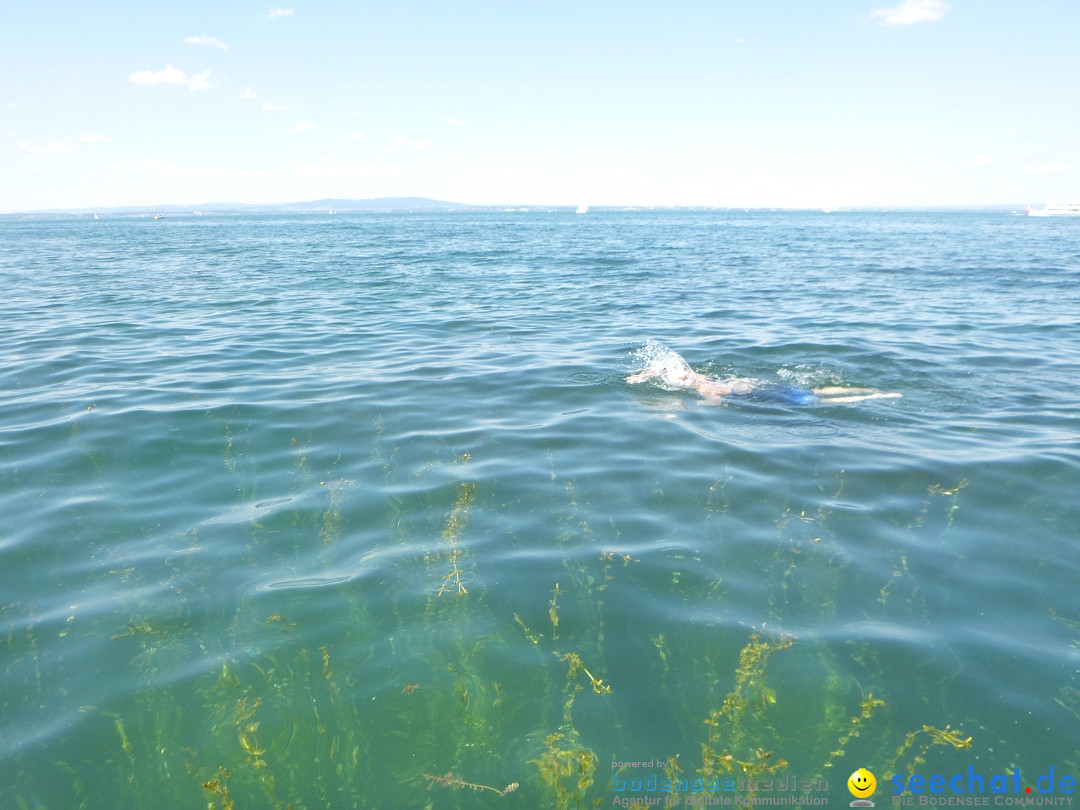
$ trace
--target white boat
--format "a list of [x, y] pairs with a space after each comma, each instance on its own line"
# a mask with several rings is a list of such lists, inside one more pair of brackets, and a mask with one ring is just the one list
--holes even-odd
[[1033, 209], [1027, 204], [1025, 213], [1029, 216], [1080, 216], [1080, 202], [1076, 203], [1048, 203], [1044, 209]]
[[588, 212], [588, 206], [584, 204], [577, 206], [576, 213], [579, 214], [583, 214]]
[[159, 213], [154, 215], [154, 219], [157, 220], [163, 219], [165, 215], [161, 213]]

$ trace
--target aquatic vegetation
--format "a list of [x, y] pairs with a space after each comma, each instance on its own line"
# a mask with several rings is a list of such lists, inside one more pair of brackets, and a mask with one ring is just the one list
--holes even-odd
[[[925, 764], [927, 755], [931, 747], [936, 745], [950, 747], [956, 750], [966, 750], [971, 748], [972, 736], [962, 737], [963, 732], [952, 729], [950, 725], [946, 725], [944, 729], [939, 729], [924, 724], [921, 728], [908, 734], [896, 751], [889, 769], [890, 773], [898, 773], [899, 763], [908, 752], [914, 750], [914, 754], [906, 769], [906, 774], [910, 778], [921, 765]], [[927, 739], [923, 739], [920, 735], [925, 735]], [[914, 748], [917, 741], [919, 746]]]
[[[344, 489], [353, 481], [346, 479], [340, 479], [329, 482], [328, 493], [329, 504], [321, 517], [321, 525], [319, 529], [320, 539], [324, 545], [332, 544], [340, 538], [342, 527], [341, 507], [344, 495]], [[320, 481], [320, 486], [326, 486], [328, 482]]]
[[[562, 693], [562, 717], [558, 730], [547, 734], [544, 738], [543, 750], [538, 757], [528, 761], [536, 767], [540, 782], [546, 786], [551, 802], [546, 803], [562, 810], [582, 806], [595, 782], [598, 758], [593, 750], [582, 743], [580, 733], [575, 724], [573, 710], [579, 695], [585, 688], [580, 677], [583, 673], [595, 695], [604, 696], [612, 694], [612, 687], [590, 671], [577, 651], [562, 652], [558, 647], [560, 619], [558, 598], [567, 592], [556, 582], [548, 606], [548, 618], [552, 627], [550, 652], [554, 659], [568, 666]], [[545, 645], [544, 637], [530, 629], [523, 619], [515, 613], [515, 621], [530, 643], [537, 648]], [[615, 558], [613, 553], [604, 553], [599, 559], [607, 567]], [[574, 582], [587, 583], [587, 577], [581, 577], [580, 571]], [[627, 555], [624, 560], [624, 565], [633, 560]], [[610, 581], [606, 575], [602, 585]]]
[[235, 804], [232, 798], [229, 790], [227, 780], [233, 775], [221, 765], [218, 777], [203, 782], [201, 786], [204, 790], [208, 791], [213, 797], [209, 805], [210, 808], [216, 808], [218, 800], [220, 803], [221, 810], [233, 810]]
[[475, 791], [490, 791], [500, 796], [504, 796], [515, 791], [520, 785], [516, 782], [512, 782], [501, 789], [486, 785], [466, 781], [454, 776], [453, 772], [448, 772], [444, 775], [438, 776], [425, 773], [421, 776], [429, 781], [428, 789], [437, 784], [454, 789], [464, 788]]
[[[1080, 721], [1080, 670], [1074, 670], [1069, 682], [1060, 688], [1054, 698], [1054, 702], [1076, 721]], [[1073, 649], [1080, 649], [1080, 619], [1076, 618], [1070, 619], [1063, 616], [1055, 609], [1051, 608], [1048, 612], [1050, 619], [1060, 623], [1071, 631], [1078, 634], [1078, 638], [1072, 639], [1071, 644]], [[1073, 773], [1080, 769], [1080, 745], [1072, 751], [1073, 760], [1067, 763]]]
[[749, 722], [759, 722], [768, 706], [777, 702], [774, 690], [765, 683], [766, 668], [769, 659], [776, 651], [789, 649], [795, 641], [791, 636], [781, 636], [771, 641], [763, 641], [759, 633], [754, 632], [740, 654], [733, 687], [719, 707], [711, 712], [704, 722], [708, 729], [707, 741], [701, 747], [702, 766], [700, 772], [704, 779], [709, 780], [734, 771], [737, 765], [742, 774], [751, 777], [773, 773], [788, 766], [784, 759], [772, 760], [772, 753], [750, 744], [753, 750], [743, 752], [748, 746], [748, 738], [753, 732]]
[[959, 508], [959, 495], [969, 484], [968, 479], [960, 479], [956, 484], [950, 487], [937, 483], [927, 486], [927, 494], [919, 511], [912, 520], [908, 527], [913, 529], [923, 527], [927, 522], [930, 516], [931, 508], [935, 498], [947, 498], [947, 505], [943, 517], [945, 528], [951, 527]]
[[131, 769], [127, 782], [133, 783], [136, 775], [136, 766], [134, 756], [134, 748], [125, 730], [121, 716], [114, 716], [115, 726], [121, 741], [121, 747], [126, 757]]
[[[972, 739], [950, 727], [925, 726], [903, 738], [881, 720], [886, 702], [859, 686], [886, 668], [874, 644], [852, 640], [840, 652], [775, 629], [796, 604], [805, 623], [827, 622], [835, 613], [846, 565], [828, 501], [814, 506], [791, 498], [774, 505], [761, 536], [766, 551], [754, 562], [763, 593], [759, 608], [769, 620], [750, 630], [718, 620], [729, 594], [718, 572], [738, 556], [720, 545], [704, 554], [680, 553], [662, 582], [675, 598], [699, 603], [710, 632], [694, 633], [671, 623], [622, 616], [646, 597], [658, 563], [608, 547], [619, 526], [593, 525], [587, 491], [569, 481], [551, 482], [560, 500], [552, 541], [563, 559], [530, 599], [496, 601], [474, 581], [496, 578], [468, 532], [503, 506], [466, 473], [467, 452], [416, 473], [401, 472], [397, 448], [371, 452], [387, 478], [451, 475], [415, 495], [388, 494], [381, 508], [387, 542], [409, 550], [379, 580], [342, 580], [321, 603], [335, 608], [315, 613], [288, 589], [262, 591], [220, 606], [226, 630], [218, 640], [206, 637], [183, 597], [183, 589], [211, 587], [215, 572], [192, 555], [162, 575], [175, 598], [163, 606], [136, 600], [106, 635], [145, 684], [133, 711], [91, 711], [112, 727], [107, 767], [124, 797], [156, 796], [178, 806], [295, 808], [396, 802], [425, 786], [439, 794], [439, 806], [467, 806], [479, 796], [559, 809], [611, 804], [612, 788], [600, 766], [614, 750], [642, 744], [618, 727], [636, 713], [655, 712], [654, 726], [679, 730], [661, 738], [663, 773], [677, 785], [690, 769], [704, 778], [736, 777], [740, 799], [756, 796], [763, 779], [792, 770], [791, 760], [801, 756], [819, 774], [846, 767], [851, 757], [893, 751], [892, 768], [918, 769], [934, 745], [966, 751]], [[309, 512], [267, 526], [254, 519], [245, 525], [253, 568], [279, 532], [292, 530], [296, 549], [316, 547], [316, 559], [330, 567], [334, 548], [348, 540], [350, 479], [314, 472], [307, 439], [296, 451], [295, 464], [320, 500]], [[722, 538], [743, 505], [730, 497], [731, 474], [703, 485], [695, 508], [707, 507], [706, 539]], [[0, 615], [8, 623], [0, 647], [24, 660], [35, 657], [38, 628], [27, 618], [22, 637], [14, 632], [17, 605], [3, 604]], [[900, 586], [913, 576], [900, 556], [891, 577], [869, 589], [883, 610], [913, 610]], [[810, 680], [817, 710], [793, 713], [782, 662], [801, 659], [790, 669]], [[199, 677], [173, 686], [168, 673], [192, 658], [204, 662]], [[229, 432], [230, 467], [243, 479], [245, 460]], [[929, 491], [927, 504], [958, 497], [961, 487]], [[108, 575], [141, 581], [138, 567], [115, 565]], [[197, 542], [196, 530], [177, 538], [188, 548]], [[647, 680], [652, 693], [623, 696]], [[422, 508], [424, 520], [404, 521], [404, 513]], [[254, 487], [243, 480], [237, 487], [249, 498]], [[293, 550], [278, 544], [271, 553], [285, 556]]]
[[549, 617], [552, 627], [552, 640], [557, 642], [558, 638], [558, 609], [557, 602], [560, 591], [559, 583], [556, 583], [552, 591], [552, 597], [549, 603]]
[[549, 735], [545, 740], [545, 750], [539, 759], [529, 761], [537, 766], [541, 780], [551, 789], [555, 801], [553, 806], [562, 810], [579, 805], [586, 799], [586, 794], [595, 781], [597, 758], [594, 752], [580, 745], [574, 736], [569, 738], [560, 731]]
[[611, 694], [611, 686], [604, 684], [602, 679], [597, 679], [583, 664], [578, 654], [574, 652], [571, 652], [561, 656], [560, 661], [569, 662], [569, 667], [568, 680], [572, 680], [578, 672], [584, 672], [588, 678], [595, 693], [600, 694]]
[[447, 557], [450, 568], [437, 590], [439, 595], [453, 592], [460, 596], [468, 595], [468, 590], [462, 582], [459, 561], [463, 553], [459, 541], [468, 521], [470, 504], [475, 496], [476, 482], [459, 484], [460, 495], [452, 510], [442, 533], [442, 539], [448, 544], [449, 550]]
[[951, 526], [959, 508], [959, 493], [969, 485], [968, 479], [961, 479], [958, 484], [950, 489], [946, 489], [940, 485], [932, 485], [929, 489], [930, 495], [937, 495], [949, 498], [949, 505], [946, 511], [946, 525]]
[[539, 646], [543, 639], [543, 637], [531, 630], [517, 613], [514, 613], [515, 622], [519, 625], [529, 642], [535, 646]]
[[865, 725], [874, 715], [878, 709], [885, 707], [885, 701], [873, 697], [873, 693], [867, 694], [860, 704], [860, 714], [852, 716], [838, 741], [836, 749], [831, 752], [823, 766], [823, 770], [833, 767], [834, 763], [837, 759], [842, 758], [846, 755], [846, 746], [854, 739], [860, 736]]

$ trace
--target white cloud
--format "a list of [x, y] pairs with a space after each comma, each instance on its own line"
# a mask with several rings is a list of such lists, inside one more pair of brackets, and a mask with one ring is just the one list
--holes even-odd
[[1042, 174], [1049, 174], [1071, 172], [1075, 170], [1074, 166], [1070, 164], [1062, 162], [1053, 162], [1034, 166], [1030, 165], [1025, 165], [1022, 170], [1027, 173]]
[[19, 146], [30, 155], [36, 155], [46, 153], [65, 153], [73, 151], [73, 146], [56, 141], [51, 141], [43, 145], [32, 145], [22, 141]]
[[457, 126], [459, 123], [459, 119], [455, 117], [444, 117], [442, 120], [443, 123], [449, 126]]
[[156, 172], [161, 176], [167, 173], [175, 173], [179, 168], [176, 163], [150, 158], [144, 158], [139, 165], [140, 168]]
[[293, 8], [279, 8], [281, 7], [269, 10], [269, 17], [272, 19], [292, 16], [293, 12]]
[[96, 134], [86, 134], [82, 136], [80, 140], [85, 143], [100, 142], [111, 142], [112, 138], [104, 135]]
[[214, 86], [208, 81], [211, 72], [208, 68], [190, 79], [185, 72], [168, 64], [164, 69], [155, 72], [146, 70], [135, 72], [129, 76], [129, 82], [147, 85], [170, 84], [185, 84], [193, 91], [209, 89]]
[[296, 123], [293, 127], [295, 131], [302, 132], [314, 130], [315, 126], [312, 122], [308, 121], [301, 121]]
[[908, 25], [920, 22], [929, 22], [941, 19], [949, 9], [949, 4], [943, 0], [903, 0], [897, 7], [876, 9], [870, 14], [871, 19], [880, 18], [883, 25], [898, 26]]
[[388, 152], [397, 152], [401, 147], [422, 148], [426, 148], [432, 146], [432, 142], [429, 138], [419, 139], [410, 139], [404, 135], [399, 135], [392, 139], [390, 145], [384, 147], [383, 151]]
[[129, 76], [129, 81], [138, 84], [154, 85], [166, 83], [169, 84], [185, 84], [188, 80], [184, 71], [173, 67], [169, 63], [164, 69], [154, 72], [146, 70], [135, 72]]
[[267, 102], [263, 102], [262, 108], [267, 111], [288, 111], [294, 108], [290, 105], [274, 105]]
[[346, 118], [357, 118], [361, 117], [361, 112], [358, 110], [354, 110], [341, 113], [339, 117]]
[[214, 37], [208, 36], [190, 36], [185, 39], [185, 44], [201, 45], [218, 48], [224, 50], [228, 50], [228, 45]]
[[364, 131], [355, 131], [353, 132], [347, 133], [347, 139], [358, 139], [364, 137]]
[[237, 97], [238, 100], [254, 100], [257, 96], [253, 89], [248, 85]]
[[210, 89], [214, 86], [208, 81], [212, 70], [208, 69], [193, 77], [189, 85], [189, 89], [192, 91]]

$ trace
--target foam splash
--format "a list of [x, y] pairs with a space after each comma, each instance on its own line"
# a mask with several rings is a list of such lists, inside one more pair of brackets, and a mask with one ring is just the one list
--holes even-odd
[[811, 389], [828, 384], [841, 385], [839, 380], [835, 375], [831, 375], [824, 369], [820, 367], [801, 363], [793, 368], [783, 367], [777, 370], [776, 375], [787, 384], [797, 387]]
[[673, 388], [684, 388], [686, 384], [682, 381], [692, 372], [689, 365], [682, 356], [659, 341], [649, 338], [641, 348], [635, 350], [634, 355], [641, 365], [641, 372], [647, 371], [654, 375], [658, 381]]

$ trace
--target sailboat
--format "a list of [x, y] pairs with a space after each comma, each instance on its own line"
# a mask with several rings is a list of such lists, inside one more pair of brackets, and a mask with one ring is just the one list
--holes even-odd
[[588, 210], [588, 205], [582, 204], [577, 207], [576, 212], [578, 214], [585, 214]]

